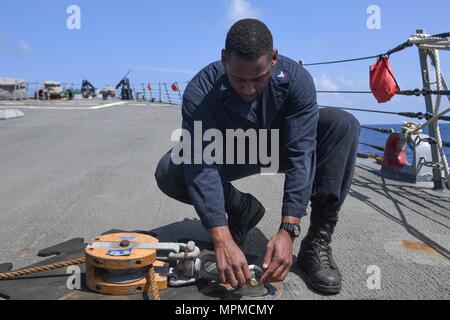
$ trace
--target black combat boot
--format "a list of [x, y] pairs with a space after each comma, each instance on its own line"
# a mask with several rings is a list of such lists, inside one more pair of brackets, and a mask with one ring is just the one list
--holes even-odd
[[243, 193], [238, 190], [229, 183], [223, 186], [226, 194], [226, 198], [225, 209], [228, 215], [228, 223], [231, 234], [235, 243], [239, 246], [243, 245], [249, 231], [258, 224], [264, 215], [265, 209], [263, 205], [253, 196], [251, 194]]
[[307, 277], [308, 284], [313, 288], [320, 292], [328, 294], [336, 294], [340, 292], [342, 284], [341, 283], [342, 280], [341, 275], [332, 256], [332, 251], [330, 245], [332, 236], [337, 220], [337, 212], [327, 213], [322, 215], [317, 212], [311, 212], [311, 224], [307, 234], [303, 240], [297, 258], [297, 264], [300, 269]]

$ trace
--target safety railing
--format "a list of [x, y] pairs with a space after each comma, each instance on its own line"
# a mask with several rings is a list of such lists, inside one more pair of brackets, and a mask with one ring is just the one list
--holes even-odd
[[138, 101], [148, 101], [156, 103], [176, 105], [182, 105], [182, 97], [185, 89], [188, 83], [188, 81], [179, 82], [152, 82], [146, 83], [132, 84], [132, 88], [134, 92], [135, 99]]
[[[433, 180], [435, 189], [443, 189], [443, 185], [444, 179], [447, 183], [447, 187], [450, 188], [450, 176], [448, 164], [444, 149], [450, 146], [450, 142], [443, 141], [441, 135], [439, 125], [439, 121], [450, 121], [450, 117], [445, 115], [450, 112], [450, 107], [440, 111], [441, 101], [441, 97], [446, 97], [450, 102], [450, 91], [445, 81], [444, 76], [441, 70], [439, 52], [441, 50], [450, 50], [449, 32], [429, 36], [422, 30], [417, 30], [407, 41], [384, 53], [380, 54], [363, 57], [310, 63], [304, 63], [300, 60], [300, 64], [306, 67], [352, 62], [370, 59], [388, 57], [393, 54], [415, 45], [419, 51], [420, 63], [423, 89], [398, 90], [394, 95], [399, 95], [414, 96], [418, 97], [423, 96], [425, 100], [426, 112], [390, 112], [386, 111], [355, 108], [333, 107], [338, 109], [366, 112], [390, 114], [406, 117], [427, 120], [422, 124], [409, 123], [404, 127], [403, 140], [413, 135], [420, 133], [423, 128], [428, 127], [429, 134], [428, 143], [430, 143], [432, 160], [428, 165], [433, 168]], [[356, 94], [372, 94], [372, 91], [330, 90], [318, 90], [317, 93]], [[430, 81], [430, 72], [428, 62], [429, 57], [436, 74], [434, 82]], [[372, 128], [361, 126], [361, 128], [380, 132], [390, 134], [390, 130], [386, 128]], [[384, 147], [375, 145], [360, 141], [360, 144], [370, 147], [376, 150], [383, 151]], [[436, 84], [436, 91], [431, 88], [432, 84]], [[432, 96], [436, 97], [433, 102]]]
[[[140, 102], [146, 101], [156, 103], [176, 105], [182, 105], [182, 97], [186, 87], [189, 82], [187, 81], [182, 81], [180, 82], [176, 81], [174, 82], [162, 82], [134, 83], [130, 85], [133, 92], [133, 100]], [[45, 81], [33, 81], [26, 83], [27, 88], [26, 88], [28, 99], [39, 100], [49, 100], [45, 96], [39, 95], [39, 91], [45, 87]], [[61, 83], [61, 91], [65, 92], [68, 88], [77, 94], [80, 90], [74, 83]], [[119, 90], [115, 90], [117, 91], [116, 97], [120, 99]], [[99, 91], [100, 89], [95, 90]]]

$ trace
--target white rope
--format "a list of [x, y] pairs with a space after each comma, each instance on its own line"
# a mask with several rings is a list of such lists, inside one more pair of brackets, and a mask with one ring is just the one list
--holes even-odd
[[420, 44], [419, 47], [423, 49], [431, 49], [446, 50], [450, 50], [450, 44], [446, 45], [430, 44]]
[[410, 134], [414, 134], [421, 133], [422, 129], [427, 126], [431, 123], [436, 121], [442, 116], [450, 112], [450, 108], [448, 108], [442, 112], [438, 114], [436, 114], [424, 123], [420, 124], [410, 122], [404, 123], [408, 125], [404, 129]]
[[[436, 122], [436, 140], [441, 159], [441, 163], [443, 167], [448, 184], [450, 188], [450, 175], [449, 171], [448, 164], [442, 143], [441, 132], [438, 124]], [[431, 58], [434, 63], [434, 67], [436, 72], [436, 83], [438, 91], [442, 90], [443, 76], [441, 72], [439, 50], [433, 49], [430, 53]], [[435, 116], [439, 116], [439, 112], [441, 100], [441, 95], [436, 95], [435, 110], [434, 112]], [[450, 111], [449, 107], [445, 112]]]
[[425, 49], [450, 50], [450, 41], [445, 37], [433, 37], [427, 34], [414, 34], [409, 38], [408, 42], [415, 45], [420, 48]]
[[[443, 86], [446, 89], [445, 81], [441, 72], [439, 50], [450, 50], [450, 42], [447, 37], [433, 37], [427, 34], [414, 34], [409, 38], [408, 42], [413, 44], [422, 49], [427, 49], [433, 63], [436, 73], [436, 79], [437, 91], [443, 90]], [[442, 143], [440, 128], [437, 122], [439, 118], [450, 111], [450, 107], [440, 113], [441, 95], [437, 95], [434, 110], [434, 115], [426, 122], [420, 125], [416, 124], [412, 124], [408, 126], [404, 126], [404, 134], [409, 135], [420, 133], [424, 127], [436, 122], [435, 129], [435, 138], [439, 153], [441, 167], [444, 172], [449, 188], [450, 186], [450, 174], [448, 164]]]

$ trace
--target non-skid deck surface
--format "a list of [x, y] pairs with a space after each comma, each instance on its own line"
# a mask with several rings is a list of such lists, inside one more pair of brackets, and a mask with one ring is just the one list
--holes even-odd
[[[26, 114], [22, 118], [0, 121], [0, 263], [12, 262], [15, 269], [43, 261], [37, 255], [38, 250], [78, 237], [89, 239], [110, 229], [135, 230], [164, 230], [167, 238], [160, 241], [177, 241], [170, 236], [208, 240], [208, 234], [202, 227], [193, 208], [168, 198], [157, 189], [153, 174], [159, 159], [171, 146], [170, 136], [173, 130], [180, 127], [180, 108], [175, 106], [128, 103], [96, 108], [92, 108], [121, 101], [54, 102], [0, 104], [0, 108], [18, 108]], [[450, 198], [448, 193], [436, 193], [425, 187], [402, 183], [384, 178], [373, 171], [374, 165], [371, 160], [358, 160], [351, 192], [342, 209], [332, 245], [334, 257], [344, 277], [342, 292], [336, 296], [323, 296], [310, 290], [302, 279], [297, 268], [293, 267], [284, 284], [284, 299], [450, 299]], [[254, 194], [266, 207], [266, 215], [261, 222], [250, 234], [244, 246], [244, 250], [263, 257], [266, 243], [279, 226], [284, 176], [271, 176], [255, 176], [236, 181], [235, 186], [240, 190]], [[308, 216], [302, 220], [302, 238], [306, 233], [309, 222]], [[379, 269], [381, 289], [375, 289], [377, 282], [372, 280]], [[295, 256], [300, 244], [298, 239], [295, 243]]]

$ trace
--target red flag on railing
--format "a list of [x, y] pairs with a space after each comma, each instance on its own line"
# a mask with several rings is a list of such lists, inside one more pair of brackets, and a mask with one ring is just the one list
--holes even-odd
[[396, 81], [394, 76], [387, 56], [381, 56], [376, 63], [370, 66], [370, 87], [373, 94], [379, 103], [383, 103], [389, 101], [400, 89]]
[[148, 83], [147, 87], [149, 91], [152, 91], [152, 84], [150, 83]]
[[176, 91], [180, 91], [179, 90], [177, 83], [176, 82], [171, 85], [172, 90], [176, 92]]

